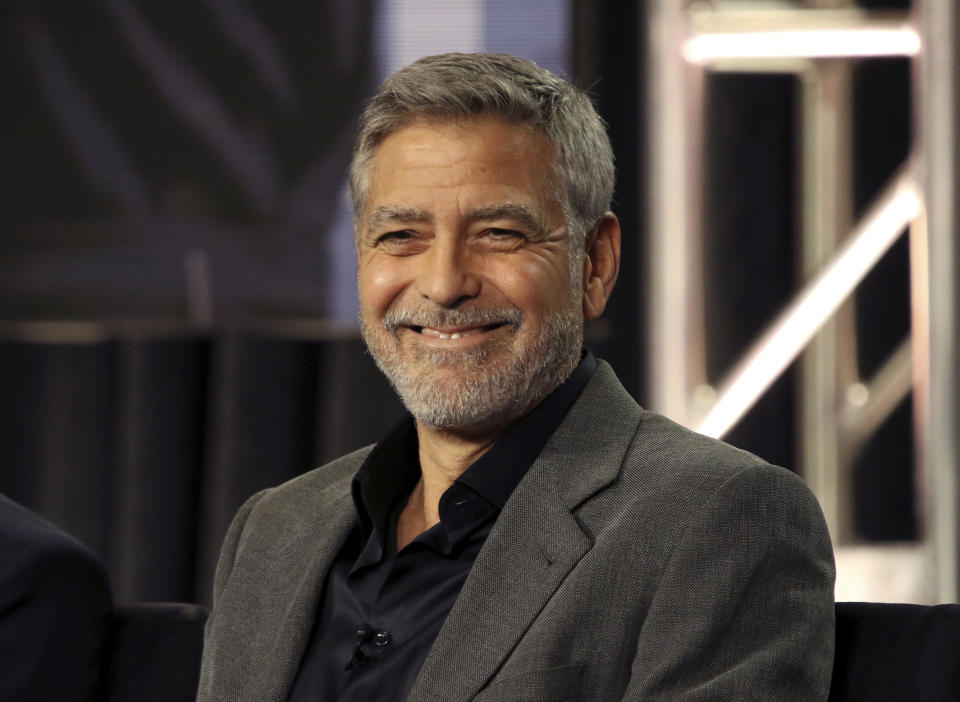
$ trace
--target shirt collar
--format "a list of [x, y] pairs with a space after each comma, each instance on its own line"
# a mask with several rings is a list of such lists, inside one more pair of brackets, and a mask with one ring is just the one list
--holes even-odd
[[512, 493], [563, 419], [596, 369], [598, 363], [590, 351], [584, 351], [581, 361], [567, 380], [517, 423], [459, 477], [457, 481], [471, 488], [499, 509], [503, 508]]
[[397, 501], [410, 493], [420, 477], [417, 436], [413, 417], [407, 414], [391, 429], [385, 438], [378, 443], [364, 461], [351, 484], [352, 495], [359, 518], [362, 535], [365, 542], [374, 528], [381, 534], [385, 534], [388, 515]]

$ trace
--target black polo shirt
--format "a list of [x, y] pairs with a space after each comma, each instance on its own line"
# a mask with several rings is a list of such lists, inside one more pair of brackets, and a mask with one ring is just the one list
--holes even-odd
[[493, 445], [442, 494], [439, 505], [440, 522], [396, 552], [396, 521], [420, 475], [417, 435], [412, 417], [405, 418], [373, 449], [353, 480], [352, 489], [358, 520], [333, 563], [326, 580], [311, 637], [288, 700], [292, 702], [360, 702], [405, 700], [425, 659], [501, 509], [595, 371], [598, 362], [587, 351], [570, 378]]

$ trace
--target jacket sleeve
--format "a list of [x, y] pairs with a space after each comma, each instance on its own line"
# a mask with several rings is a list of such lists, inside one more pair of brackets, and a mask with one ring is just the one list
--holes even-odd
[[834, 632], [834, 565], [829, 537], [819, 506], [802, 480], [788, 471], [764, 464], [742, 469], [724, 482], [691, 516], [664, 569], [640, 633], [625, 700], [689, 702], [705, 700], [827, 700], [833, 660]]

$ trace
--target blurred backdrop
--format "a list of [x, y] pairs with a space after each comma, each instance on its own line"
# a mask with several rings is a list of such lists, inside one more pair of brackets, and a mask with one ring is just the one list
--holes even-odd
[[[0, 491], [43, 514], [97, 550], [108, 564], [118, 600], [179, 600], [209, 603], [212, 568], [228, 521], [245, 496], [376, 439], [400, 416], [401, 406], [364, 351], [356, 327], [355, 259], [345, 179], [356, 115], [381, 78], [419, 56], [446, 51], [503, 51], [529, 58], [589, 89], [609, 126], [619, 169], [614, 207], [625, 229], [623, 269], [608, 314], [588, 329], [588, 346], [609, 362], [640, 403], [649, 403], [649, 243], [648, 162], [650, 22], [646, 4], [580, 0], [97, 0], [9, 0], [0, 9], [0, 97], [4, 106], [0, 134], [0, 446]], [[800, 78], [783, 72], [714, 73], [704, 83], [702, 273], [707, 377], [719, 377], [804, 281], [798, 176]], [[851, 68], [851, 216], [860, 214], [908, 153], [911, 141], [911, 67], [906, 58], [857, 60]], [[861, 542], [908, 542], [919, 537], [909, 394], [852, 457], [854, 496], [848, 536]], [[855, 294], [858, 366], [869, 377], [910, 332], [909, 250], [903, 236]], [[727, 436], [731, 442], [803, 473], [803, 457], [797, 437], [799, 380], [792, 366]], [[856, 6], [905, 12], [909, 2], [872, 0]]]

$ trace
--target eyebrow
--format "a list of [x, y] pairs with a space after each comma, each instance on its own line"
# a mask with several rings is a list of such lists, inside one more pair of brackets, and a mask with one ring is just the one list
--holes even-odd
[[477, 208], [468, 212], [468, 219], [476, 221], [512, 220], [526, 227], [540, 236], [545, 236], [548, 231], [547, 226], [537, 214], [532, 209], [525, 205], [510, 203], [505, 203]]
[[381, 206], [373, 210], [368, 218], [367, 223], [368, 228], [373, 229], [389, 224], [409, 224], [429, 221], [433, 218], [428, 211], [417, 208], [398, 206]]

